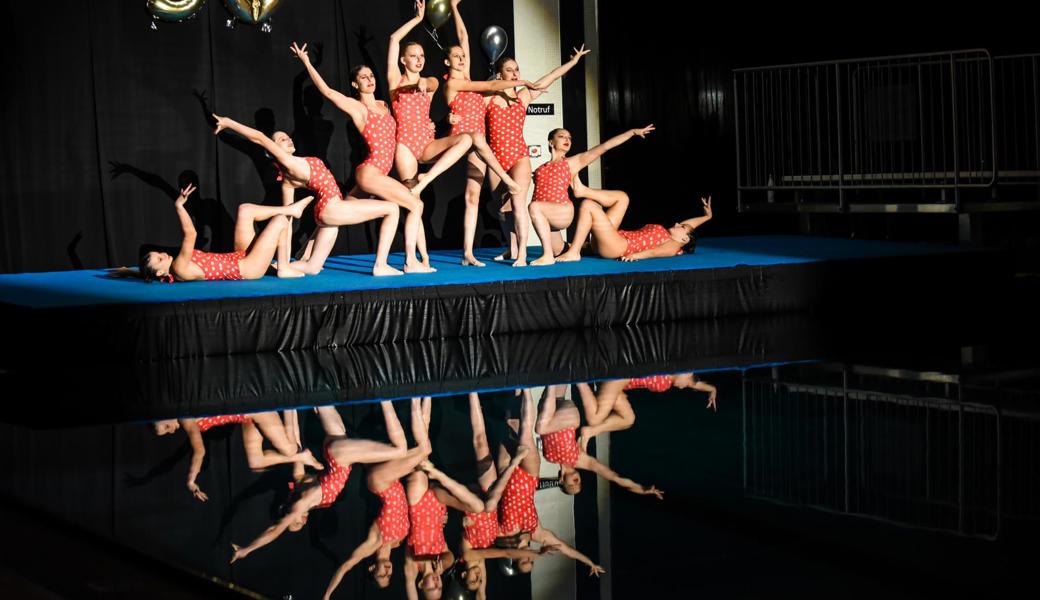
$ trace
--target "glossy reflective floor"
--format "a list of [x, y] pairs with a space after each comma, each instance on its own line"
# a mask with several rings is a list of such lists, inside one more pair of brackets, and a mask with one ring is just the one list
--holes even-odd
[[[179, 577], [206, 577], [236, 587], [233, 593], [274, 598], [320, 598], [335, 584], [332, 598], [621, 598], [801, 596], [914, 597], [970, 591], [996, 597], [1031, 584], [1040, 506], [1040, 376], [1034, 351], [1021, 349], [1005, 331], [961, 343], [956, 335], [916, 335], [912, 324], [859, 339], [833, 335], [833, 324], [790, 317], [767, 320], [673, 325], [638, 330], [389, 349], [228, 360], [139, 370], [130, 389], [111, 381], [118, 412], [102, 406], [93, 426], [59, 409], [76, 387], [37, 381], [54, 400], [14, 410], [0, 427], [1, 496], [11, 506], [172, 567]], [[133, 597], [95, 584], [91, 597]]]

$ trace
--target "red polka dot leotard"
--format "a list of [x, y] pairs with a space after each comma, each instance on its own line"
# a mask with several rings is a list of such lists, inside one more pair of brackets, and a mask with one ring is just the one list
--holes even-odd
[[572, 178], [569, 166], [566, 159], [543, 163], [533, 173], [534, 191], [531, 201], [542, 201], [566, 204], [571, 202], [567, 190]]
[[251, 422], [251, 418], [246, 415], [221, 415], [223, 416], [207, 417], [197, 419], [196, 423], [200, 432], [205, 432], [212, 428], [229, 424], [237, 424]]
[[384, 543], [391, 543], [400, 541], [406, 538], [410, 530], [409, 509], [404, 488], [400, 481], [395, 481], [388, 489], [378, 494], [382, 504], [382, 508], [376, 522], [382, 534]]
[[388, 174], [392, 168], [396, 146], [396, 123], [389, 111], [385, 113], [377, 113], [369, 109], [367, 121], [365, 128], [362, 134], [368, 146], [368, 155], [365, 161], [358, 165], [358, 169], [366, 165], [375, 167], [384, 175]]
[[485, 121], [485, 108], [483, 95], [477, 92], [459, 91], [449, 105], [450, 110], [459, 117], [459, 121], [453, 124], [450, 134], [455, 135], [463, 133], [478, 133], [482, 135], [486, 134]]
[[543, 454], [546, 460], [559, 465], [575, 466], [579, 457], [580, 449], [575, 436], [576, 428], [570, 427], [557, 432], [541, 435]]
[[239, 262], [247, 255], [243, 252], [219, 253], [211, 253], [194, 249], [190, 260], [201, 268], [205, 279], [209, 281], [220, 280], [242, 280]]
[[447, 546], [444, 535], [444, 526], [447, 519], [447, 510], [445, 505], [438, 500], [432, 490], [427, 489], [419, 502], [414, 505], [409, 506], [409, 514], [411, 521], [411, 530], [408, 540], [408, 545], [412, 547], [412, 555], [417, 556], [434, 556], [439, 555], [447, 550]]
[[463, 535], [466, 540], [473, 548], [478, 549], [488, 548], [492, 546], [499, 535], [498, 515], [493, 512], [483, 512], [477, 513], [465, 512], [464, 529]]
[[[628, 245], [623, 256], [628, 256], [634, 253], [657, 247], [670, 239], [670, 235], [667, 229], [660, 225], [655, 224], [651, 224], [643, 227], [638, 230], [632, 231], [619, 230], [618, 233], [628, 240]], [[680, 248], [675, 255], [683, 254]]]
[[660, 393], [667, 391], [672, 387], [673, 383], [672, 377], [667, 375], [656, 375], [645, 377], [631, 379], [624, 389], [626, 390], [639, 389], [646, 389], [653, 392]]
[[[322, 160], [316, 157], [300, 157], [307, 162], [310, 173], [306, 188], [318, 195], [313, 207], [313, 212], [316, 223], [320, 226], [324, 225], [321, 216], [329, 201], [333, 199], [342, 199], [342, 193], [333, 175]], [[283, 175], [281, 165], [274, 163], [278, 173], [277, 181], [283, 181]]]
[[326, 464], [325, 469], [319, 477], [319, 481], [321, 488], [321, 501], [316, 508], [326, 508], [332, 504], [345, 487], [352, 469], [352, 465], [344, 466], [340, 465], [330, 453], [330, 442], [326, 442], [324, 449], [324, 456]]
[[518, 99], [511, 99], [510, 105], [502, 107], [493, 100], [488, 104], [487, 113], [488, 143], [495, 156], [505, 171], [509, 171], [519, 160], [528, 155], [527, 145], [523, 136], [523, 131], [526, 114], [526, 106]]
[[409, 86], [398, 89], [393, 100], [393, 109], [396, 119], [396, 141], [409, 149], [418, 161], [425, 149], [434, 138], [432, 127], [432, 122], [429, 117], [431, 101], [429, 94], [421, 90], [416, 86]]
[[505, 535], [512, 535], [532, 532], [537, 528], [539, 521], [534, 501], [534, 495], [538, 485], [538, 477], [527, 472], [521, 467], [517, 467], [513, 472], [502, 495], [498, 515], [501, 532]]

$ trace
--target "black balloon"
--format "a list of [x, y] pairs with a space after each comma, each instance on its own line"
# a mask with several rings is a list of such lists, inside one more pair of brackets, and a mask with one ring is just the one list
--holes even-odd
[[504, 29], [496, 25], [493, 25], [486, 28], [481, 35], [480, 41], [482, 49], [492, 64], [504, 54], [509, 42], [508, 37]]

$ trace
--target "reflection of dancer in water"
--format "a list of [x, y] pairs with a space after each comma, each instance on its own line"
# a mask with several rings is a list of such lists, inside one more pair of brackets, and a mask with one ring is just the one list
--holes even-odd
[[[539, 452], [531, 451], [522, 460], [509, 479], [499, 506], [499, 527], [502, 536], [517, 538], [519, 547], [525, 548], [533, 541], [545, 546], [557, 548], [561, 554], [590, 566], [590, 574], [598, 575], [606, 571], [586, 556], [558, 538], [553, 532], [542, 526], [539, 520], [534, 500], [540, 466]], [[535, 448], [534, 434], [537, 417], [533, 398], [529, 390], [523, 390], [521, 414], [516, 443], [529, 448]], [[505, 445], [500, 445], [497, 460], [499, 472], [504, 472], [510, 461], [510, 454]], [[515, 563], [519, 572], [530, 573], [535, 563], [531, 557], [517, 559]]]
[[[139, 269], [141, 275], [146, 281], [241, 280], [259, 279], [266, 273], [277, 250], [280, 260], [288, 258], [288, 247], [282, 243], [282, 233], [289, 225], [288, 217], [299, 218], [311, 197], [287, 206], [275, 207], [252, 204], [239, 205], [234, 237], [234, 253], [212, 253], [194, 249], [197, 232], [184, 205], [196, 187], [190, 184], [179, 192], [175, 207], [182, 227], [183, 235], [181, 247], [176, 257], [163, 252], [149, 252], [141, 258]], [[279, 277], [300, 276], [295, 272], [279, 269]], [[258, 237], [255, 232], [255, 223], [268, 222]]]
[[[272, 542], [287, 530], [298, 531], [306, 525], [310, 510], [330, 507], [345, 486], [354, 463], [377, 463], [405, 457], [408, 448], [403, 442], [403, 432], [398, 436], [396, 431], [390, 438], [394, 445], [368, 440], [348, 438], [343, 420], [334, 406], [316, 408], [326, 434], [324, 446], [325, 471], [319, 476], [306, 474], [294, 484], [292, 493], [287, 501], [287, 513], [276, 523], [269, 527], [247, 546], [242, 547], [232, 544], [234, 551], [231, 562], [244, 558], [254, 551]], [[388, 431], [396, 427], [397, 431], [402, 431], [391, 403], [385, 400], [381, 404]]]
[[[470, 591], [478, 591], [477, 600], [482, 600], [486, 594], [486, 576], [485, 559], [492, 558], [532, 559], [540, 557], [540, 553], [527, 550], [494, 548], [495, 539], [499, 537], [498, 508], [505, 487], [513, 473], [530, 451], [529, 447], [520, 445], [504, 470], [500, 474], [495, 467], [488, 442], [483, 414], [479, 398], [476, 393], [469, 393], [471, 423], [479, 489], [484, 495], [484, 510], [479, 512], [465, 512], [463, 523], [463, 537], [460, 545], [462, 574], [465, 585]], [[554, 548], [547, 546], [543, 548], [547, 553]]]
[[[408, 598], [415, 598], [418, 590], [422, 590], [425, 598], [439, 598], [443, 590], [442, 573], [454, 563], [454, 555], [448, 548], [444, 535], [444, 526], [447, 520], [447, 506], [462, 512], [482, 512], [485, 504], [465, 486], [440, 471], [427, 460], [419, 465], [420, 469], [410, 474], [405, 482], [411, 525], [404, 568]], [[423, 422], [428, 429], [431, 409], [431, 398], [424, 398], [422, 404]]]
[[[398, 547], [410, 531], [409, 509], [405, 491], [400, 479], [410, 473], [429, 456], [431, 449], [420, 400], [416, 397], [411, 404], [411, 425], [416, 444], [404, 457], [378, 464], [369, 469], [367, 483], [369, 491], [378, 496], [382, 503], [381, 511], [370, 527], [367, 538], [353, 552], [334, 574], [325, 591], [324, 598], [329, 599], [345, 575], [365, 558], [375, 555], [375, 563], [369, 567], [369, 572], [380, 588], [388, 588], [394, 568], [390, 559], [392, 550]], [[397, 446], [406, 444], [403, 430], [398, 423], [387, 429], [393, 444]]]
[[563, 247], [553, 248], [552, 232], [567, 229], [574, 219], [574, 208], [567, 191], [572, 182], [578, 182], [579, 172], [600, 158], [603, 154], [637, 136], [643, 138], [655, 129], [653, 124], [643, 128], [631, 129], [579, 154], [567, 156], [572, 144], [570, 131], [560, 128], [552, 130], [549, 134], [550, 160], [537, 168], [534, 173], [534, 191], [529, 209], [532, 222], [543, 248], [543, 255], [530, 264], [537, 266], [554, 264], [554, 256]]
[[578, 261], [585, 238], [591, 233], [591, 249], [605, 259], [619, 258], [624, 261], [634, 261], [649, 258], [673, 256], [694, 251], [696, 240], [693, 231], [712, 218], [711, 198], [701, 198], [704, 216], [688, 218], [668, 228], [658, 224], [650, 224], [632, 232], [619, 229], [628, 206], [628, 197], [622, 192], [614, 192], [589, 188], [576, 179], [574, 185], [576, 197], [588, 199], [581, 204], [573, 242], [568, 250], [555, 259], [559, 261]]
[[663, 492], [652, 486], [646, 487], [620, 475], [594, 458], [588, 455], [583, 446], [576, 438], [576, 432], [580, 424], [580, 414], [574, 403], [563, 396], [564, 386], [547, 386], [542, 399], [536, 430], [541, 437], [546, 460], [558, 464], [560, 468], [559, 478], [561, 491], [572, 495], [581, 492], [582, 484], [579, 469], [590, 471], [614, 483], [627, 490], [640, 495], [651, 495], [663, 500]]
[[[245, 453], [249, 467], [254, 470], [262, 470], [278, 464], [295, 463], [307, 465], [319, 470], [323, 468], [308, 450], [300, 450], [291, 440], [279, 415], [273, 411], [246, 415], [227, 415], [211, 417], [160, 420], [153, 424], [157, 435], [167, 435], [179, 429], [184, 431], [188, 438], [192, 452], [191, 462], [187, 479], [187, 488], [199, 501], [207, 501], [208, 497], [199, 487], [196, 480], [200, 472], [206, 452], [202, 434], [214, 427], [232, 424], [241, 424]], [[265, 437], [277, 451], [263, 450], [263, 442]]]

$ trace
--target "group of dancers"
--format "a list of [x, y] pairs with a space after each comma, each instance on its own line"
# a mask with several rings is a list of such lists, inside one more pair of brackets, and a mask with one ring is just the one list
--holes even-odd
[[[259, 279], [274, 265], [280, 278], [318, 274], [332, 250], [341, 226], [380, 220], [373, 275], [382, 276], [432, 272], [422, 220], [424, 205], [420, 194], [437, 177], [465, 157], [467, 162], [462, 265], [485, 266], [473, 253], [483, 180], [488, 179], [501, 217], [512, 225], [509, 247], [500, 259], [511, 259], [514, 266], [550, 265], [558, 261], [578, 261], [586, 248], [604, 258], [630, 260], [677, 255], [692, 248], [694, 230], [712, 217], [710, 198], [702, 199], [703, 216], [688, 218], [669, 228], [654, 223], [633, 231], [619, 229], [630, 200], [624, 192], [589, 188], [581, 183], [578, 173], [611, 149], [654, 131], [653, 125], [626, 131], [584, 152], [569, 156], [572, 140], [569, 131], [559, 128], [548, 132], [550, 160], [533, 170], [523, 132], [527, 106], [578, 63], [589, 50], [582, 46], [566, 62], [534, 81], [522, 79], [516, 59], [504, 57], [496, 61], [497, 78], [488, 82], [470, 79], [469, 37], [456, 0], [451, 2], [458, 43], [447, 49], [445, 82], [421, 75], [426, 62], [422, 44], [403, 38], [424, 19], [425, 0], [417, 0], [415, 16], [390, 35], [386, 73], [391, 103], [376, 98], [376, 74], [365, 64], [350, 69], [350, 95], [331, 88], [310, 60], [306, 44], [292, 44], [291, 52], [303, 64], [318, 91], [346, 115], [367, 144], [367, 158], [355, 168], [355, 186], [345, 197], [325, 163], [320, 158], [296, 156], [292, 138], [281, 130], [269, 136], [230, 118], [214, 114], [216, 134], [229, 130], [264, 148], [272, 156], [282, 185], [283, 207], [242, 204], [236, 224], [234, 253], [212, 253], [195, 250], [196, 232], [184, 205], [194, 188], [184, 187], [175, 205], [185, 236], [177, 255], [151, 251], [141, 258], [139, 273], [146, 279], [170, 281]], [[317, 228], [295, 261], [290, 259], [291, 219], [298, 218], [311, 203]], [[431, 99], [441, 91], [450, 109], [451, 134], [437, 139], [430, 115]], [[403, 208], [404, 212], [404, 270], [390, 266], [388, 259]], [[566, 252], [559, 232], [573, 225], [576, 212], [567, 188], [581, 201], [574, 238]], [[528, 230], [532, 224], [541, 244], [542, 256], [527, 262]], [[295, 202], [296, 189], [308, 189], [313, 195]], [[260, 234], [255, 235], [256, 224], [267, 221]], [[534, 187], [531, 203], [526, 202], [532, 183]], [[419, 165], [431, 165], [425, 173], [419, 173]]]
[[[410, 400], [411, 447], [392, 403], [384, 400], [381, 409], [389, 443], [348, 436], [344, 421], [334, 406], [315, 408], [325, 433], [321, 462], [304, 448], [297, 411], [263, 413], [160, 421], [154, 427], [160, 436], [182, 429], [190, 440], [192, 455], [187, 481], [189, 492], [203, 502], [209, 498], [197, 483], [205, 454], [203, 433], [217, 426], [240, 425], [248, 466], [255, 471], [281, 464], [292, 464], [293, 479], [282, 517], [245, 546], [232, 545], [232, 562], [241, 560], [290, 531], [301, 531], [313, 510], [331, 507], [343, 490], [355, 465], [367, 465], [366, 489], [381, 500], [381, 508], [366, 535], [334, 573], [323, 596], [329, 599], [348, 573], [366, 560], [368, 576], [381, 588], [389, 586], [393, 574], [392, 551], [404, 545], [404, 568], [408, 597], [440, 597], [444, 584], [442, 575], [450, 568], [466, 588], [486, 598], [486, 559], [509, 558], [519, 572], [531, 572], [537, 559], [556, 552], [585, 564], [594, 576], [604, 569], [541, 524], [535, 503], [542, 458], [559, 466], [559, 489], [568, 495], [582, 492], [580, 469], [593, 473], [631, 492], [663, 499], [663, 491], [623, 477], [586, 452], [589, 440], [601, 433], [622, 431], [633, 426], [635, 416], [627, 394], [636, 389], [662, 393], [674, 387], [708, 392], [708, 409], [715, 409], [715, 388], [692, 373], [603, 381], [596, 386], [584, 383], [573, 386], [583, 411], [566, 395], [567, 386], [546, 386], [537, 409], [530, 389], [516, 390], [520, 402], [519, 419], [506, 419], [505, 435], [493, 453], [479, 396], [470, 392], [468, 399], [476, 478], [470, 485], [460, 483], [430, 463], [432, 448], [429, 434], [432, 406], [430, 397]], [[448, 547], [444, 531], [448, 508], [463, 513], [463, 529], [457, 557]], [[542, 453], [537, 450], [536, 433], [541, 440]], [[263, 449], [265, 438], [274, 449]]]

